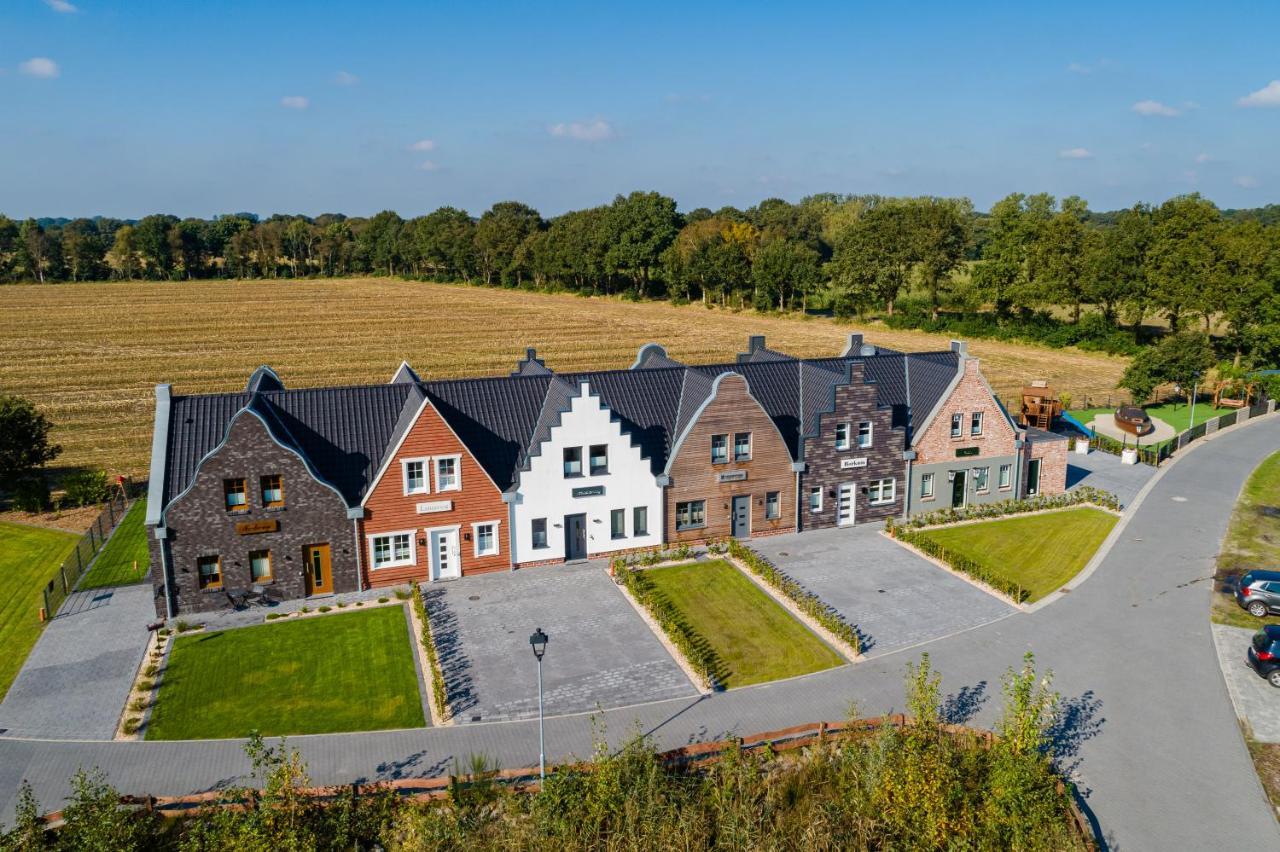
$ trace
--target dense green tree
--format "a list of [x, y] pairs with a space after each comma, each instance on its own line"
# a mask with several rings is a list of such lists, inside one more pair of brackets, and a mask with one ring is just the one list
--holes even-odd
[[911, 201], [909, 234], [914, 258], [922, 285], [930, 296], [933, 319], [938, 319], [942, 296], [951, 284], [953, 274], [963, 265], [969, 236], [970, 217], [972, 206], [968, 199], [952, 199], [925, 197]]
[[609, 225], [611, 241], [606, 260], [610, 269], [631, 278], [639, 296], [648, 296], [652, 269], [659, 265], [662, 254], [674, 240], [682, 224], [674, 200], [655, 192], [635, 191], [626, 196], [618, 195], [609, 209]]
[[883, 304], [889, 316], [893, 316], [896, 301], [907, 286], [910, 274], [917, 257], [912, 229], [916, 224], [911, 202], [889, 199], [876, 201], [857, 218], [849, 219], [843, 229], [835, 235], [834, 251], [826, 269], [835, 292], [842, 301], [860, 311]]
[[480, 274], [485, 284], [493, 284], [496, 276], [501, 283], [512, 272], [517, 248], [532, 233], [542, 228], [544, 223], [536, 210], [520, 202], [506, 201], [496, 203], [482, 215], [475, 228], [474, 237], [476, 256]]
[[1213, 278], [1218, 260], [1218, 233], [1221, 221], [1218, 209], [1210, 202], [1196, 194], [1169, 199], [1157, 209], [1154, 215], [1152, 240], [1147, 252], [1146, 273], [1151, 286], [1150, 303], [1168, 318], [1171, 330], [1177, 333], [1186, 314], [1201, 311], [1207, 307], [1211, 298], [1209, 284]]
[[389, 275], [394, 275], [401, 262], [401, 233], [404, 223], [400, 216], [393, 211], [384, 210], [371, 218], [365, 227], [357, 236], [358, 249], [361, 255], [370, 265], [372, 269], [385, 272]]
[[112, 246], [107, 256], [107, 262], [117, 278], [132, 279], [138, 276], [142, 269], [142, 261], [137, 242], [135, 228], [131, 225], [124, 225], [115, 232]]
[[1039, 301], [1048, 304], [1060, 304], [1072, 307], [1073, 321], [1079, 322], [1083, 303], [1087, 300], [1085, 268], [1085, 254], [1087, 205], [1078, 197], [1069, 197], [1062, 201], [1061, 209], [1050, 219], [1035, 230], [1035, 234], [1027, 253], [1027, 271], [1031, 282], [1040, 295]]
[[803, 306], [808, 296], [820, 278], [820, 257], [817, 251], [802, 242], [790, 240], [782, 237], [775, 237], [771, 239], [765, 239], [755, 253], [751, 271], [754, 288], [754, 304], [757, 309], [766, 310], [773, 308], [784, 310], [792, 306], [795, 296], [799, 294]]
[[62, 229], [62, 240], [63, 266], [70, 281], [93, 280], [100, 278], [105, 273], [104, 264], [105, 247], [97, 226], [93, 220], [81, 218], [67, 223]]
[[51, 248], [51, 241], [45, 229], [34, 219], [27, 219], [19, 226], [15, 257], [15, 267], [20, 277], [45, 283], [46, 270], [50, 267], [53, 255]]
[[166, 279], [171, 277], [174, 269], [174, 257], [169, 237], [170, 229], [180, 221], [174, 215], [154, 214], [142, 218], [134, 228], [133, 239], [145, 276], [152, 279]]
[[52, 424], [35, 407], [30, 401], [17, 396], [1, 395], [0, 400], [0, 489], [10, 491], [20, 482], [30, 477], [61, 452], [61, 447], [49, 441], [49, 434]]

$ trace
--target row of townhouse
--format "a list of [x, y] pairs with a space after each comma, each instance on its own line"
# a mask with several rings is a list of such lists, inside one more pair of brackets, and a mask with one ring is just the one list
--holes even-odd
[[656, 344], [643, 346], [630, 369], [556, 374], [530, 349], [509, 376], [424, 381], [405, 362], [386, 385], [287, 389], [270, 367], [257, 370], [242, 393], [175, 396], [168, 385], [158, 385], [147, 521], [152, 549], [151, 575], [160, 616], [229, 607], [228, 592], [270, 585], [272, 597], [291, 599], [582, 559], [669, 544], [843, 526], [939, 508], [1064, 490], [1067, 446], [1056, 434], [1018, 427], [1001, 405], [961, 342], [942, 352], [901, 353], [866, 345], [854, 334], [840, 357], [800, 360], [770, 349], [756, 336], [733, 363], [681, 365]]

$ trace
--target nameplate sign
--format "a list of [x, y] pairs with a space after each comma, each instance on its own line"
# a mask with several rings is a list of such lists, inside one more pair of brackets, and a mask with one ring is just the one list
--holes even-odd
[[965, 447], [955, 449], [955, 457], [970, 457], [979, 455], [980, 451], [979, 447], [973, 446], [975, 447]]
[[865, 457], [861, 457], [857, 458], [848, 458], [842, 459], [840, 465], [841, 469], [861, 468], [867, 467], [868, 459]]
[[416, 504], [416, 512], [419, 514], [426, 514], [452, 511], [453, 505], [451, 500], [443, 500], [445, 501], [422, 502]]
[[235, 527], [237, 534], [242, 535], [248, 535], [274, 532], [278, 530], [280, 525], [278, 519], [263, 519], [261, 520], [238, 522]]
[[572, 497], [575, 498], [601, 496], [605, 494], [605, 485], [595, 485], [573, 488], [572, 491]]
[[717, 476], [718, 481], [722, 483], [727, 482], [742, 481], [748, 478], [748, 470], [734, 470], [720, 473]]

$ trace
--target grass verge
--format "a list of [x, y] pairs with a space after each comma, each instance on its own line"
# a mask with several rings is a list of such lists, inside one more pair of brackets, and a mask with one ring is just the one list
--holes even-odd
[[642, 573], [656, 593], [672, 605], [682, 619], [713, 651], [716, 663], [715, 680], [726, 689], [810, 673], [844, 664], [843, 659], [740, 572], [722, 559], [646, 570]]
[[403, 608], [395, 606], [354, 613], [319, 617], [177, 637], [161, 681], [145, 737], [150, 740], [200, 739], [243, 737], [254, 731], [270, 736], [421, 727], [425, 724], [409, 632]]
[[5, 695], [37, 640], [43, 627], [38, 615], [43, 600], [42, 590], [74, 548], [80, 536], [62, 531], [0, 522], [0, 652], [0, 700]]
[[1246, 571], [1257, 568], [1280, 570], [1276, 556], [1280, 543], [1280, 451], [1263, 461], [1248, 478], [1234, 508], [1217, 562], [1211, 618], [1216, 623], [1256, 630], [1269, 620], [1252, 617], [1235, 603], [1234, 595], [1237, 579]]
[[141, 582], [146, 576], [149, 563], [149, 554], [144, 523], [147, 501], [143, 498], [135, 501], [96, 558], [93, 565], [80, 581], [79, 589], [88, 589], [127, 585]]

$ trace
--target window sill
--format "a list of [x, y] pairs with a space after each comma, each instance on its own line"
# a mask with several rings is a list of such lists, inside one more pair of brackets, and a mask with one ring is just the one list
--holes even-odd
[[735, 457], [733, 461], [737, 463], [751, 462], [751, 456], [745, 457]]
[[415, 567], [417, 562], [398, 562], [374, 566], [370, 566], [369, 571], [376, 571], [394, 568], [411, 567]]
[[565, 473], [563, 477], [565, 479], [579, 479], [584, 478], [583, 473]]
[[590, 475], [592, 477], [603, 476], [607, 476], [610, 472], [606, 469], [602, 470], [591, 471]]
[[278, 505], [269, 505], [263, 507], [264, 511], [271, 512], [280, 512], [285, 511], [286, 507], [283, 503]]
[[711, 463], [714, 465], [725, 465], [729, 463], [729, 461], [727, 458], [718, 460], [713, 458]]
[[625, 540], [628, 537], [624, 535], [611, 535], [611, 541]]
[[531, 546], [531, 549], [536, 550], [545, 550], [549, 549], [549, 545], [545, 544], [535, 544]]
[[706, 528], [706, 524], [699, 524], [701, 525], [679, 526], [676, 527], [676, 531], [679, 532], [697, 530]]
[[421, 491], [408, 491], [404, 492], [404, 497], [413, 497], [430, 496], [432, 492], [423, 490]]
[[249, 508], [237, 509], [233, 509], [229, 508], [225, 510], [227, 515], [244, 515], [249, 514]]
[[202, 594], [209, 594], [220, 593], [224, 591], [223, 587], [220, 586], [216, 587], [205, 587], [198, 590]]

